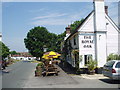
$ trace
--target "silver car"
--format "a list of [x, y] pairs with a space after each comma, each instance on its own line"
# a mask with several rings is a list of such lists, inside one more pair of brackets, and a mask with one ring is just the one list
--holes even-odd
[[103, 75], [108, 77], [114, 80], [120, 80], [120, 60], [111, 60], [109, 61], [104, 65], [103, 70]]

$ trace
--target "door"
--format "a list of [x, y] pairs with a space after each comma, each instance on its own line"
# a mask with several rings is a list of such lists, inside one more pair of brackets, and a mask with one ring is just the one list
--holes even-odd
[[84, 62], [85, 66], [89, 63], [89, 61], [92, 57], [92, 55], [90, 54], [86, 55], [84, 55], [85, 64]]

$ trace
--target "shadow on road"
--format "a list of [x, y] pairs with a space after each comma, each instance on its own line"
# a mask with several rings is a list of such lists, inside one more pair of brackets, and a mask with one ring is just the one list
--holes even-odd
[[72, 66], [70, 64], [66, 63], [65, 64], [61, 63], [60, 62], [59, 66], [62, 70], [68, 74], [76, 74], [76, 72], [75, 68], [72, 68]]
[[108, 79], [98, 79], [106, 83], [111, 84], [120, 84], [120, 80], [116, 80]]

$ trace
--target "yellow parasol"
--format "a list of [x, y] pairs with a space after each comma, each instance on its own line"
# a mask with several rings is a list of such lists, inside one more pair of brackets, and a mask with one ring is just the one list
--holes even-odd
[[42, 58], [46, 59], [50, 59], [47, 55], [43, 55]]
[[47, 59], [53, 58], [57, 58], [62, 55], [58, 53], [53, 51], [49, 51], [51, 52], [47, 52], [43, 54], [42, 58]]

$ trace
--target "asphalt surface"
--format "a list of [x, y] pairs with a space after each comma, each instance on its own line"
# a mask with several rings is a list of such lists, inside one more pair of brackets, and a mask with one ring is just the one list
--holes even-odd
[[33, 72], [29, 78], [28, 82], [26, 83], [24, 88], [57, 88], [61, 85], [63, 85], [65, 87], [67, 85], [75, 85], [79, 83], [70, 76], [64, 72], [61, 68], [56, 65], [56, 68], [60, 71], [58, 75], [59, 76], [53, 75], [49, 75], [44, 77], [42, 76], [38, 77], [34, 77], [33, 78], [34, 74]]
[[29, 75], [32, 73], [35, 68], [36, 64], [36, 63], [25, 62], [19, 61], [21, 62], [18, 62], [8, 67], [7, 66], [7, 70], [11, 70], [10, 71], [9, 73], [3, 73], [2, 76], [2, 88], [20, 88], [24, 87], [25, 84], [28, 80]]

